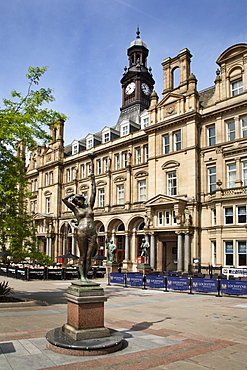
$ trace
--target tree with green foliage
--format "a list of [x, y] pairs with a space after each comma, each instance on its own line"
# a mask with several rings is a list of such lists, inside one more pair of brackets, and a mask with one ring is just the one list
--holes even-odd
[[33, 150], [37, 147], [37, 142], [41, 143], [48, 142], [51, 140], [47, 132], [58, 120], [65, 119], [65, 115], [50, 109], [44, 108], [45, 105], [54, 101], [51, 88], [36, 88], [39, 85], [40, 79], [47, 69], [47, 67], [40, 68], [29, 67], [27, 75], [28, 83], [27, 93], [23, 95], [15, 90], [11, 92], [12, 99], [3, 99], [3, 107], [0, 107], [0, 222], [0, 246], [4, 252], [8, 244], [11, 253], [19, 259], [23, 259], [27, 253], [38, 259], [48, 259], [38, 251], [33, 221], [26, 208], [26, 200], [29, 195], [28, 190], [28, 182], [25, 175], [25, 152]]

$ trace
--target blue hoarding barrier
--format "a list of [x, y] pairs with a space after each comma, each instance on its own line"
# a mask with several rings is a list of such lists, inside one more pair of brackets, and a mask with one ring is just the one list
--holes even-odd
[[247, 295], [247, 281], [231, 280], [222, 279], [221, 282], [221, 292], [222, 294], [237, 295]]
[[114, 284], [125, 285], [125, 274], [123, 273], [110, 273], [110, 283]]
[[129, 286], [143, 286], [143, 275], [131, 274], [127, 274], [126, 281], [126, 285]]
[[146, 280], [145, 287], [148, 288], [164, 289], [165, 287], [165, 281], [164, 276], [158, 276], [146, 275]]
[[204, 292], [209, 293], [207, 292], [212, 292], [217, 293], [218, 291], [218, 283], [217, 279], [213, 279], [197, 278], [192, 278], [192, 291]]
[[189, 279], [186, 277], [167, 277], [167, 289], [170, 290], [189, 290]]

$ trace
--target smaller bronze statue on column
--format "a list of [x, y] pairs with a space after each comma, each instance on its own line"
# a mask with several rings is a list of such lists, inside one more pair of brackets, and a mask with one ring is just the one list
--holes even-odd
[[91, 160], [91, 194], [89, 202], [87, 204], [85, 197], [79, 194], [71, 194], [64, 198], [63, 201], [69, 209], [70, 208], [74, 213], [76, 219], [71, 220], [71, 224], [75, 229], [75, 233], [78, 246], [80, 253], [79, 264], [80, 280], [86, 282], [88, 272], [91, 266], [91, 259], [97, 252], [97, 236], [94, 222], [94, 218], [93, 207], [95, 202], [96, 192], [96, 188], [94, 172], [94, 165], [93, 160], [95, 156], [94, 154], [90, 154], [89, 156]]

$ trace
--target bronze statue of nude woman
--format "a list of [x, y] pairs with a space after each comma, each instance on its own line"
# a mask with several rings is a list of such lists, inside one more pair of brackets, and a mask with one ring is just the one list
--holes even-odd
[[80, 280], [87, 283], [87, 274], [91, 265], [91, 259], [97, 252], [97, 236], [94, 222], [94, 218], [93, 207], [95, 202], [96, 192], [96, 185], [95, 181], [93, 161], [94, 155], [92, 154], [88, 156], [90, 156], [91, 162], [91, 194], [89, 202], [87, 204], [85, 197], [79, 194], [71, 194], [64, 198], [63, 201], [69, 209], [70, 208], [74, 213], [76, 219], [71, 220], [71, 224], [75, 229], [75, 233], [78, 246], [80, 253], [79, 262], [79, 266]]

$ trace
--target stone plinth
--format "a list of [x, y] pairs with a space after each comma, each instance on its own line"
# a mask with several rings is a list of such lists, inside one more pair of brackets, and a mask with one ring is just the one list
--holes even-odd
[[137, 268], [138, 272], [139, 272], [145, 275], [150, 274], [152, 271], [151, 266], [149, 264], [143, 263], [141, 263], [137, 265]]
[[99, 284], [89, 281], [85, 282], [77, 281], [72, 283], [65, 295], [68, 301], [67, 306], [67, 323], [60, 328], [54, 329], [47, 333], [46, 338], [48, 342], [47, 347], [57, 352], [78, 355], [92, 355], [110, 353], [121, 349], [122, 345], [123, 335], [120, 333], [104, 327], [104, 303], [107, 299], [104, 294], [104, 291]]
[[63, 325], [62, 329], [64, 333], [71, 336], [75, 340], [90, 339], [108, 336], [110, 335], [109, 330], [104, 327], [104, 303], [107, 299], [104, 295], [104, 291], [98, 283], [91, 282], [81, 284], [80, 282], [74, 282], [68, 289], [68, 291], [65, 295], [68, 301], [67, 308], [67, 324]]
[[117, 262], [107, 262], [106, 265], [107, 273], [117, 273], [118, 271], [119, 266]]

